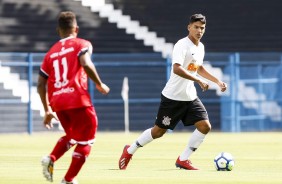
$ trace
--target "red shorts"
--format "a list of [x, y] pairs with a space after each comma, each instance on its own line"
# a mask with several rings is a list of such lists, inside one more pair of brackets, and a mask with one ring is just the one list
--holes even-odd
[[98, 125], [98, 121], [97, 116], [95, 110], [93, 106], [89, 106], [91, 107], [85, 107], [66, 110], [56, 112], [61, 124], [64, 129], [66, 133], [66, 135], [69, 139], [70, 140], [72, 139], [76, 141], [89, 141], [94, 140]]

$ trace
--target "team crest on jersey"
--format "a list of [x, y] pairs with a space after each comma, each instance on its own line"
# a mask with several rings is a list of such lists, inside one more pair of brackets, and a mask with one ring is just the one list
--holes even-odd
[[196, 60], [192, 60], [190, 64], [188, 65], [187, 70], [192, 73], [194, 73], [198, 70], [199, 66], [198, 64], [197, 66], [197, 61]]
[[164, 116], [162, 122], [165, 126], [169, 126], [170, 124], [171, 118], [167, 117], [169, 116]]

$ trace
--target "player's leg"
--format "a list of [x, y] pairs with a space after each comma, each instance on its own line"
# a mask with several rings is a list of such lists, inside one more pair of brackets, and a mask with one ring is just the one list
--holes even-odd
[[169, 129], [173, 130], [181, 118], [183, 113], [185, 112], [182, 107], [183, 103], [178, 101], [171, 100], [167, 98], [162, 95], [161, 100], [154, 127], [149, 129], [145, 130], [135, 142], [128, 148], [128, 153], [132, 154], [139, 148], [145, 145], [155, 139], [162, 137], [167, 131]]
[[139, 136], [135, 142], [130, 145], [126, 145], [123, 150], [123, 152], [119, 160], [119, 168], [123, 170], [125, 170], [128, 164], [131, 159], [133, 154], [137, 151], [137, 149], [144, 146], [152, 141], [157, 138], [161, 137], [166, 133], [167, 129], [165, 129], [161, 128], [156, 125], [155, 126], [146, 130]]
[[53, 181], [53, 178], [54, 162], [57, 160], [67, 151], [73, 146], [73, 145], [69, 143], [69, 138], [68, 140], [67, 136], [62, 136], [58, 141], [53, 150], [50, 154], [51, 155], [45, 156], [43, 157], [41, 163], [42, 161], [43, 173], [44, 177], [49, 181]]
[[72, 155], [72, 160], [67, 172], [64, 177], [62, 181], [62, 183], [76, 183], [75, 178], [81, 169], [90, 153], [91, 147], [94, 141], [96, 132], [97, 130], [98, 121], [94, 107], [84, 107], [86, 108], [81, 108], [68, 110], [71, 124], [72, 124], [72, 130], [70, 136], [69, 134], [70, 139], [70, 143], [77, 144]]
[[72, 122], [68, 111], [60, 111], [56, 113], [64, 130], [66, 134], [66, 135], [60, 138], [57, 142], [55, 146], [50, 154], [51, 160], [54, 162], [60, 158], [66, 152], [74, 145], [70, 143], [70, 136], [72, 133]]
[[192, 134], [189, 140], [187, 145], [182, 153], [178, 158], [176, 162], [177, 167], [189, 170], [198, 170], [196, 167], [192, 166], [190, 159], [189, 159], [192, 154], [197, 150], [205, 138], [206, 134], [210, 131], [211, 127], [206, 110], [203, 105], [198, 98], [193, 102], [192, 102], [189, 108], [190, 110], [188, 115], [183, 119], [184, 123], [184, 125], [188, 126], [192, 124], [195, 122], [194, 124], [196, 128]]
[[157, 119], [156, 119], [154, 127], [150, 128], [146, 130], [130, 145], [126, 145], [123, 150], [123, 152], [119, 160], [119, 168], [123, 170], [126, 169], [128, 164], [131, 159], [133, 154], [137, 151], [137, 149], [144, 146], [149, 143], [153, 140], [162, 137], [167, 131], [167, 129], [171, 129], [173, 130], [177, 123], [180, 119], [182, 111], [178, 108], [181, 106], [181, 103], [169, 99], [163, 96], [162, 95], [161, 101], [157, 115]]
[[66, 136], [64, 136], [60, 138], [54, 148], [50, 154], [51, 159], [54, 163], [57, 160], [74, 145], [69, 142], [70, 141], [68, 137]]
[[161, 137], [166, 133], [167, 129], [165, 129], [161, 128], [156, 125], [155, 126], [146, 130], [139, 136], [135, 142], [131, 144], [131, 145], [127, 150], [129, 154], [134, 154], [138, 148], [142, 147], [149, 143], [154, 139], [160, 138]]
[[[176, 166], [184, 169], [191, 170], [198, 170], [196, 167], [192, 166], [192, 164], [190, 160], [190, 156], [197, 150], [205, 138], [206, 134], [208, 133], [209, 125], [210, 125], [208, 120], [204, 120], [196, 123], [195, 126], [197, 127], [192, 134], [189, 140], [187, 145], [182, 153], [179, 157], [176, 162]], [[198, 127], [202, 127], [200, 128], [198, 130]]]
[[67, 183], [69, 182], [69, 183], [73, 182], [74, 179], [77, 175], [81, 169], [84, 164], [86, 160], [86, 159], [90, 153], [91, 149], [91, 146], [89, 145], [83, 145], [77, 144], [77, 145], [72, 155], [72, 160], [68, 170], [63, 180], [64, 181]]
[[192, 153], [196, 151], [201, 144], [205, 138], [206, 134], [209, 132], [210, 128], [210, 124], [208, 120], [204, 120], [200, 121], [195, 124], [196, 128], [192, 134], [186, 147], [182, 154], [180, 156], [180, 160], [185, 160], [189, 159]]
[[[54, 162], [57, 160], [66, 152], [70, 149], [73, 145], [69, 143], [69, 138], [66, 136], [62, 136], [58, 141], [52, 151], [48, 156], [44, 156], [41, 161], [43, 169], [43, 174], [45, 178], [49, 181], [53, 181], [53, 178]], [[67, 115], [63, 111], [57, 113], [58, 118], [59, 118], [62, 125], [66, 131], [67, 135], [68, 134], [68, 130], [69, 124], [68, 125]]]

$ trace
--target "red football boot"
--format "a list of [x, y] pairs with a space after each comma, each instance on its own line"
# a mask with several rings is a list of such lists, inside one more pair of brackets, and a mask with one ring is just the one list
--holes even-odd
[[119, 160], [119, 168], [120, 170], [124, 170], [126, 169], [128, 164], [132, 157], [132, 154], [129, 154], [127, 151], [127, 149], [131, 146], [127, 145], [126, 145], [123, 150], [123, 152]]
[[177, 167], [181, 169], [192, 170], [200, 170], [197, 168], [192, 166], [192, 164], [190, 160], [186, 160], [182, 161], [179, 160], [179, 156], [178, 159], [177, 159], [175, 164], [176, 166]]

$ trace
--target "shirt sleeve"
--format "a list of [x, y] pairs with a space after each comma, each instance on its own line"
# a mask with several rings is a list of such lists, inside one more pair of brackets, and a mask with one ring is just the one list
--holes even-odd
[[78, 53], [78, 57], [79, 57], [87, 52], [91, 55], [93, 50], [92, 44], [88, 41], [85, 41], [81, 43], [79, 52]]
[[39, 75], [40, 75], [46, 79], [49, 77], [49, 71], [47, 62], [48, 54], [46, 55], [45, 56], [41, 65], [41, 67], [39, 71]]
[[183, 65], [185, 58], [187, 50], [184, 48], [180, 42], [177, 42], [174, 47], [173, 50], [172, 58], [172, 62], [173, 64], [177, 63], [181, 65]]
[[46, 79], [48, 79], [49, 76], [44, 70], [40, 69], [39, 71], [39, 75]]

